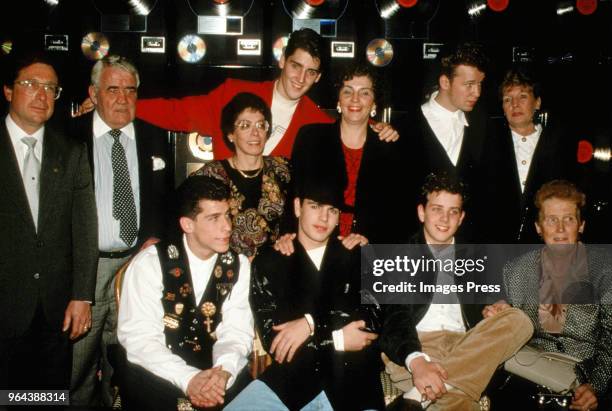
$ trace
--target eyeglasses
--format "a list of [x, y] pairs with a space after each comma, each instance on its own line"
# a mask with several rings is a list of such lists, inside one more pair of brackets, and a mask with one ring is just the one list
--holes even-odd
[[340, 89], [340, 97], [351, 98], [354, 94], [356, 92], [360, 98], [374, 98], [374, 93], [373, 89], [369, 88], [361, 88], [357, 90], [356, 90], [352, 87], [348, 86], [345, 86]]
[[268, 122], [269, 121], [259, 121], [254, 123], [248, 120], [241, 120], [236, 123], [235, 124], [236, 129], [243, 131], [252, 130], [253, 126], [259, 131], [267, 132], [268, 131], [270, 126]]
[[567, 215], [569, 216], [564, 216], [560, 218], [556, 216], [549, 216], [544, 218], [544, 223], [546, 226], [553, 227], [558, 227], [561, 222], [565, 226], [573, 226], [578, 224], [578, 221], [576, 217], [571, 215]]
[[62, 89], [61, 87], [53, 84], [42, 83], [37, 80], [33, 79], [31, 80], [25, 80], [15, 81], [15, 85], [16, 84], [23, 86], [26, 90], [26, 94], [32, 96], [37, 94], [41, 87], [43, 88], [47, 96], [57, 100], [60, 96]]

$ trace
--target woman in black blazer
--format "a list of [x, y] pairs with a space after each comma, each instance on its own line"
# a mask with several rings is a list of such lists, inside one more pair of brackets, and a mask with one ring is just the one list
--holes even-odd
[[391, 243], [402, 242], [409, 234], [405, 228], [406, 217], [414, 216], [415, 210], [402, 210], [400, 202], [402, 186], [401, 168], [396, 143], [383, 143], [369, 126], [369, 120], [376, 115], [377, 80], [373, 70], [367, 65], [355, 64], [344, 70], [339, 86], [337, 109], [341, 117], [333, 124], [313, 124], [302, 127], [297, 135], [292, 152], [292, 162], [295, 187], [300, 187], [305, 176], [316, 174], [329, 178], [339, 179], [340, 184], [344, 189], [345, 206], [340, 220], [339, 229], [342, 236], [357, 233], [363, 236], [371, 243]]

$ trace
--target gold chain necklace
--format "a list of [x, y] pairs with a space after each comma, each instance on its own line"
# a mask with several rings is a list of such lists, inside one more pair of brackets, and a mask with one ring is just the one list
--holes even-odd
[[234, 169], [241, 175], [245, 178], [249, 179], [257, 177], [261, 173], [263, 169], [263, 164], [254, 174], [250, 175], [241, 170], [236, 166], [235, 162], [236, 161], [232, 158], [229, 159], [231, 167]]

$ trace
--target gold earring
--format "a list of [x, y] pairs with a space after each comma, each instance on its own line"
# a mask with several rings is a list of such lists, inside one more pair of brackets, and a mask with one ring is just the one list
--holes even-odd
[[343, 113], [342, 112], [342, 110], [339, 104], [338, 104], [336, 109], [339, 114]]
[[371, 118], [375, 117], [377, 112], [376, 113], [376, 109], [375, 107], [371, 110], [370, 115], [370, 117], [373, 117]]

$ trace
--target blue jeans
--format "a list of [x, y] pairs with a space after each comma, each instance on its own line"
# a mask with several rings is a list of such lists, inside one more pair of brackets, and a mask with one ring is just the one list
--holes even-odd
[[[273, 390], [272, 390], [264, 383], [259, 380], [253, 381], [224, 408], [224, 411], [290, 411], [276, 394]], [[324, 391], [321, 391], [318, 395], [301, 409], [301, 411], [334, 411]]]

